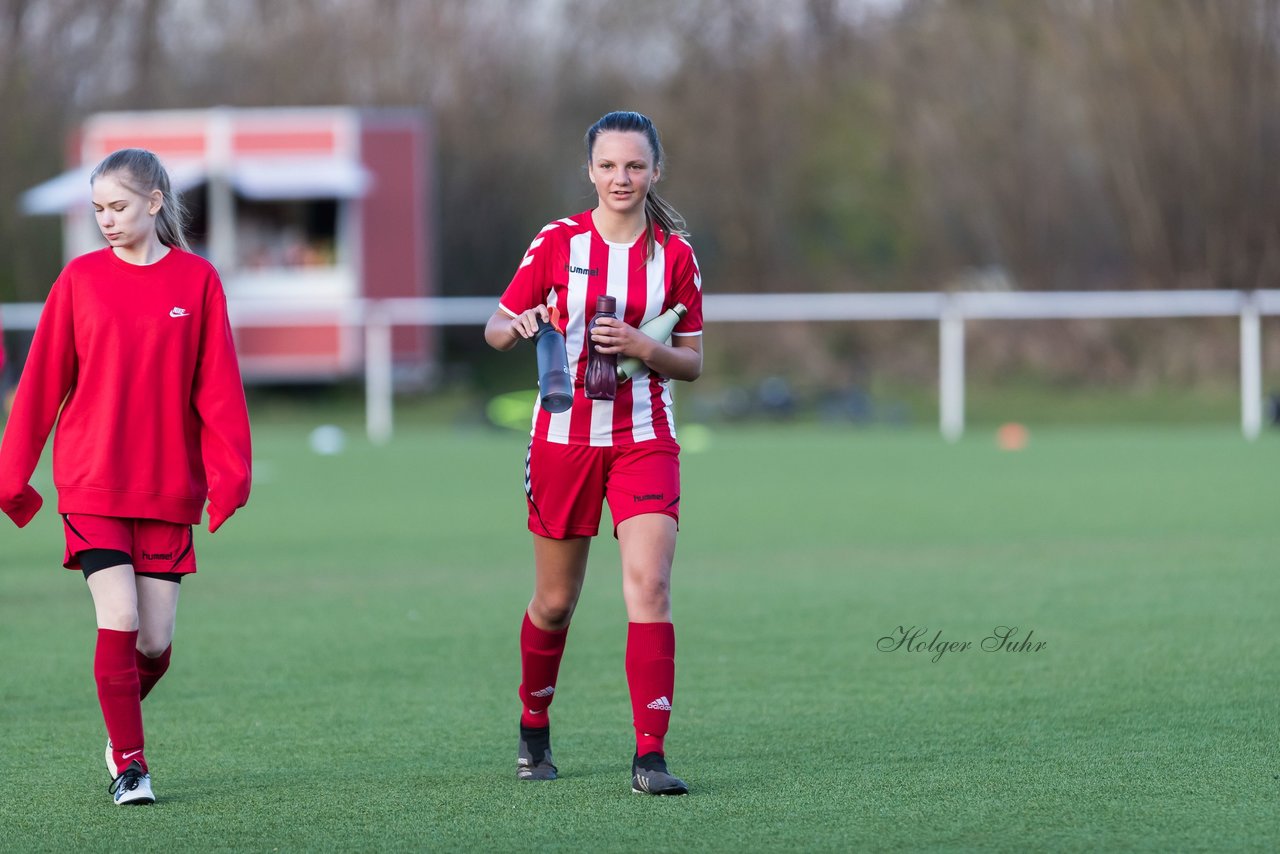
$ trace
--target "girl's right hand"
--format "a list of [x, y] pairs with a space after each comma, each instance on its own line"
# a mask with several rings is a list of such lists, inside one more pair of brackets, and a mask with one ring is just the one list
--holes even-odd
[[537, 331], [540, 319], [550, 322], [550, 317], [548, 309], [544, 303], [539, 305], [524, 312], [512, 319], [510, 328], [513, 334], [519, 338], [528, 339], [532, 338]]

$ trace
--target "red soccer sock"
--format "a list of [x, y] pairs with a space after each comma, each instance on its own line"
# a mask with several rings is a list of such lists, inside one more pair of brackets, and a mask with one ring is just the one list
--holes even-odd
[[135, 660], [140, 684], [139, 699], [144, 699], [169, 668], [172, 648], [172, 644], [157, 657], [151, 658], [136, 650]]
[[628, 623], [628, 636], [625, 661], [637, 740], [636, 755], [641, 756], [651, 752], [664, 753], [663, 742], [669, 723], [675, 679], [675, 633], [672, 623], [632, 623]]
[[520, 641], [522, 672], [522, 682], [518, 691], [522, 706], [521, 724], [527, 727], [540, 728], [549, 726], [547, 710], [553, 699], [559, 668], [564, 651], [568, 628], [557, 631], [546, 631], [535, 626], [526, 612], [521, 628]]
[[94, 660], [94, 675], [107, 732], [113, 748], [113, 759], [118, 773], [137, 760], [145, 770], [147, 766], [143, 753], [144, 742], [138, 669], [135, 661], [137, 631], [119, 631], [99, 628]]

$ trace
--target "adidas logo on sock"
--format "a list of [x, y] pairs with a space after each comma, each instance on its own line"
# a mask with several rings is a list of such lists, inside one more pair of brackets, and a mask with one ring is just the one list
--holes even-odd
[[662, 711], [672, 711], [671, 701], [665, 695], [647, 704], [647, 708]]
[[549, 697], [553, 695], [555, 690], [554, 686], [548, 686], [540, 690], [531, 693], [531, 696], [538, 697]]

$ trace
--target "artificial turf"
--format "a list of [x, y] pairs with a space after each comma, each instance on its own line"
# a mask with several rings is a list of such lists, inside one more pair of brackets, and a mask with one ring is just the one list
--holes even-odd
[[[1280, 438], [1247, 443], [1231, 428], [1035, 430], [1025, 451], [1003, 453], [986, 433], [947, 446], [932, 431], [790, 427], [717, 430], [683, 458], [682, 529], [674, 577], [678, 675], [668, 753], [672, 770], [691, 783], [690, 797], [658, 800], [629, 792], [630, 714], [623, 668], [625, 625], [616, 548], [608, 534], [597, 540], [551, 713], [560, 781], [522, 784], [514, 776], [518, 625], [532, 585], [522, 494], [524, 438], [480, 429], [404, 429], [383, 449], [353, 436], [343, 454], [318, 457], [307, 448], [308, 423], [271, 421], [256, 428], [257, 484], [251, 503], [217, 535], [197, 534], [200, 573], [184, 583], [172, 669], [144, 706], [157, 805], [124, 809], [110, 805], [91, 667], [93, 612], [80, 577], [57, 567], [62, 545], [52, 502], [27, 530], [0, 530], [0, 749], [8, 786], [0, 803], [0, 847], [15, 850], [638, 850], [1273, 850], [1280, 842], [1280, 755], [1277, 750]], [[981, 648], [1004, 625], [1023, 650]], [[893, 641], [918, 629], [920, 650]]]

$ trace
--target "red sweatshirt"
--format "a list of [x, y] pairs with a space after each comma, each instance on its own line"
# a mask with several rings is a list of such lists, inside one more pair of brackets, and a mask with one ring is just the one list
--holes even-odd
[[21, 528], [39, 511], [43, 499], [28, 483], [56, 420], [53, 465], [59, 512], [159, 520], [196, 525], [208, 497], [211, 531], [248, 500], [251, 476], [251, 444], [247, 409], [220, 280], [208, 261], [173, 247], [160, 261], [148, 266], [129, 265], [107, 248], [73, 259], [57, 279], [44, 306], [0, 447], [0, 507]]

